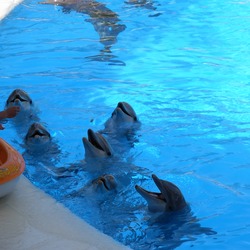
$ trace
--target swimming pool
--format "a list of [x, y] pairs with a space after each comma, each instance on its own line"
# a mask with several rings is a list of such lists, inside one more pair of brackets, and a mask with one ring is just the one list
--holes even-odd
[[[21, 88], [28, 92], [39, 109], [39, 116], [51, 133], [55, 142], [60, 148], [60, 153], [52, 154], [37, 158], [26, 154], [22, 136], [11, 121], [5, 125], [6, 130], [0, 135], [26, 156], [27, 165], [26, 176], [36, 185], [67, 206], [73, 212], [100, 230], [134, 249], [185, 249], [192, 246], [198, 249], [247, 249], [249, 245], [249, 158], [250, 117], [249, 112], [249, 61], [247, 57], [249, 36], [248, 2], [212, 1], [187, 1], [154, 1], [139, 5], [112, 1], [106, 3], [108, 8], [120, 15], [118, 24], [127, 26], [117, 36], [111, 45], [100, 40], [100, 35], [87, 15], [76, 12], [64, 13], [61, 7], [37, 4], [38, 1], [25, 1], [1, 22], [1, 65], [0, 69], [2, 106], [13, 88]], [[50, 169], [75, 165], [85, 158], [81, 138], [87, 134], [87, 129], [101, 130], [119, 101], [126, 101], [133, 106], [141, 122], [141, 126], [131, 143], [122, 143], [122, 148], [116, 147], [119, 158], [104, 169], [121, 178], [120, 189], [117, 194], [101, 196], [86, 195], [82, 196], [70, 196], [71, 192], [84, 186], [91, 176], [87, 170], [73, 177], [58, 179], [51, 175]], [[174, 220], [157, 223], [147, 209], [146, 202], [135, 192], [134, 185], [138, 184], [148, 189], [157, 191], [151, 177], [152, 173], [179, 186], [191, 207], [192, 213], [183, 221]]]

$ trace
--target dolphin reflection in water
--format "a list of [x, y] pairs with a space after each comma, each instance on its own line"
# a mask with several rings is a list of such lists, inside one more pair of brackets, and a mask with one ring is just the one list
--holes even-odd
[[117, 42], [117, 37], [120, 33], [126, 29], [126, 26], [122, 24], [119, 24], [120, 20], [118, 17], [118, 14], [109, 9], [105, 4], [98, 2], [94, 0], [45, 0], [39, 4], [48, 4], [62, 6], [64, 13], [69, 13], [71, 10], [88, 15], [91, 18], [86, 20], [91, 23], [98, 34], [100, 38], [100, 42], [104, 45], [104, 49], [101, 51], [101, 55], [97, 56], [92, 56], [88, 57], [90, 60], [107, 61], [113, 62], [115, 64], [119, 64], [124, 65], [124, 63], [118, 60], [112, 60], [116, 56], [111, 55], [111, 46]]

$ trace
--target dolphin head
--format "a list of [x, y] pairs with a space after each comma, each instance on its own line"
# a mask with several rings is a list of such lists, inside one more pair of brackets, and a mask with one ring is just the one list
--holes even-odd
[[121, 129], [122, 130], [130, 129], [134, 127], [140, 123], [134, 110], [131, 106], [131, 105], [126, 102], [119, 102], [117, 105], [117, 107], [115, 109], [112, 113], [111, 117], [106, 121], [105, 125], [105, 129], [110, 130], [112, 131], [113, 129], [117, 130]]
[[96, 158], [100, 157], [100, 158], [113, 156], [112, 155], [112, 149], [108, 142], [107, 141], [101, 134], [90, 129], [88, 129], [88, 138], [84, 137], [82, 139], [85, 150], [85, 157]]
[[131, 105], [126, 102], [119, 102], [117, 106], [113, 112], [111, 116], [111, 117], [113, 120], [117, 120], [119, 122], [134, 122], [138, 121], [136, 114], [134, 110], [131, 106]]
[[137, 191], [147, 202], [149, 211], [154, 212], [166, 212], [177, 211], [183, 209], [187, 204], [183, 195], [178, 187], [174, 184], [168, 181], [163, 180], [159, 179], [156, 175], [153, 174], [152, 177], [156, 185], [160, 191], [159, 193], [153, 192], [148, 191], [137, 185], [135, 187]]
[[51, 140], [51, 136], [49, 132], [48, 132], [44, 126], [39, 123], [36, 122], [31, 125], [25, 137], [25, 140], [26, 144], [32, 145], [36, 144], [37, 145], [43, 145], [49, 143]]
[[103, 193], [106, 192], [116, 189], [117, 185], [117, 183], [114, 176], [113, 175], [105, 174], [92, 181], [92, 185], [96, 191]]
[[21, 108], [21, 110], [29, 110], [33, 104], [32, 100], [26, 92], [20, 89], [15, 89], [9, 96], [6, 102], [6, 108], [13, 106], [20, 106]]

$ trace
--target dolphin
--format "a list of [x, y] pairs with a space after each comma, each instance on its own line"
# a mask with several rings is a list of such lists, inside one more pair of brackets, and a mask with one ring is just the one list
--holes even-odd
[[152, 177], [156, 185], [160, 191], [159, 193], [153, 192], [148, 191], [137, 185], [136, 184], [135, 188], [140, 195], [147, 201], [149, 211], [154, 212], [169, 212], [178, 211], [186, 207], [188, 205], [187, 204], [183, 195], [179, 188], [174, 184], [168, 181], [159, 179], [156, 175], [153, 174]]
[[[86, 183], [82, 185], [84, 186], [79, 189], [69, 193], [68, 195], [71, 196], [81, 196], [86, 197], [86, 196], [91, 199], [94, 198], [95, 201], [103, 198], [104, 197], [103, 195], [107, 194], [112, 191], [116, 191], [117, 185], [118, 185], [114, 176], [110, 174], [103, 174], [97, 178], [87, 182], [88, 183]], [[97, 195], [100, 194], [100, 196]]]
[[82, 139], [85, 150], [85, 158], [89, 157], [92, 158], [100, 158], [109, 157], [113, 155], [113, 151], [111, 147], [103, 135], [90, 129], [88, 129], [88, 138], [84, 137]]
[[45, 127], [41, 124], [37, 122], [34, 122], [30, 127], [25, 137], [25, 141], [27, 145], [43, 145], [43, 146], [51, 142], [51, 136], [50, 134]]
[[63, 12], [67, 13], [73, 10], [77, 12], [85, 14], [89, 16], [91, 20], [86, 20], [93, 25], [100, 37], [100, 43], [104, 44], [106, 52], [110, 52], [110, 47], [114, 44], [119, 33], [125, 30], [126, 26], [118, 23], [121, 20], [118, 18], [118, 14], [107, 8], [105, 4], [99, 2], [94, 0], [45, 0], [39, 4], [49, 4], [61, 6], [63, 7]]
[[95, 191], [102, 193], [108, 192], [112, 190], [116, 189], [117, 185], [117, 184], [116, 180], [114, 176], [109, 174], [105, 174], [92, 181], [92, 185]]
[[126, 102], [119, 102], [117, 105], [117, 106], [113, 112], [112, 113], [111, 117], [106, 121], [104, 125], [106, 130], [118, 129], [123, 128], [127, 129], [139, 124], [141, 124], [140, 123], [136, 114], [134, 110], [130, 104]]
[[33, 106], [33, 102], [29, 95], [24, 91], [20, 89], [15, 89], [9, 96], [6, 102], [5, 108], [11, 107], [14, 106], [18, 106], [20, 107], [20, 111], [29, 111]]

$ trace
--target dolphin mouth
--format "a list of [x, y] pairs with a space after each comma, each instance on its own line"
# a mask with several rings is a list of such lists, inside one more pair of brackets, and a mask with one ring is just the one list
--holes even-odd
[[106, 190], [109, 191], [110, 191], [110, 189], [105, 178], [104, 177], [100, 177], [99, 179], [98, 177], [97, 184], [99, 185], [103, 185]]
[[103, 151], [107, 153], [108, 156], [111, 156], [112, 154], [107, 142], [101, 134], [97, 133], [96, 134], [93, 130], [89, 129], [88, 130], [88, 140], [92, 145], [98, 149]]
[[26, 92], [20, 89], [17, 89], [12, 92], [12, 93], [9, 97], [7, 101], [7, 103], [15, 103], [17, 101], [23, 102], [27, 102], [31, 104], [32, 104], [32, 100], [31, 100]]
[[102, 178], [100, 179], [104, 186], [108, 191], [110, 190], [109, 185], [108, 187], [107, 182], [105, 178], [104, 177], [100, 177]]
[[29, 138], [37, 138], [46, 137], [51, 138], [51, 135], [50, 134], [41, 124], [37, 123], [33, 123], [30, 128], [26, 136], [26, 141]]
[[133, 118], [134, 121], [137, 121], [138, 120], [135, 112], [131, 106], [126, 102], [119, 102], [117, 106], [118, 109], [119, 107], [122, 111], [124, 113], [132, 118]]
[[18, 94], [14, 96], [9, 102], [12, 102], [13, 103], [17, 101], [18, 100], [21, 102], [28, 102], [32, 103], [30, 101], [22, 97]]
[[98, 188], [103, 187], [106, 191], [110, 191], [116, 188], [117, 184], [114, 176], [113, 175], [105, 174], [92, 181], [92, 185], [93, 184], [97, 185]]
[[117, 105], [116, 109], [113, 111], [112, 116], [116, 114], [117, 110], [118, 109], [119, 109], [125, 114], [130, 117], [135, 121], [137, 121], [138, 120], [135, 112], [131, 106], [126, 102], [119, 102]]
[[155, 192], [149, 191], [137, 185], [135, 185], [135, 187], [138, 193], [145, 198], [148, 198], [149, 196], [154, 199], [158, 199], [162, 201], [167, 202], [165, 198], [162, 194], [161, 192]]
[[157, 211], [176, 211], [181, 209], [185, 207], [187, 204], [183, 195], [178, 187], [174, 184], [168, 181], [162, 180], [160, 179], [155, 175], [153, 173], [152, 178], [154, 182], [160, 191], [159, 193], [146, 190], [136, 184], [135, 188], [140, 195], [147, 201], [149, 209], [150, 210], [154, 212]]
[[48, 136], [48, 134], [41, 130], [38, 129], [34, 131], [29, 137], [41, 137]]

